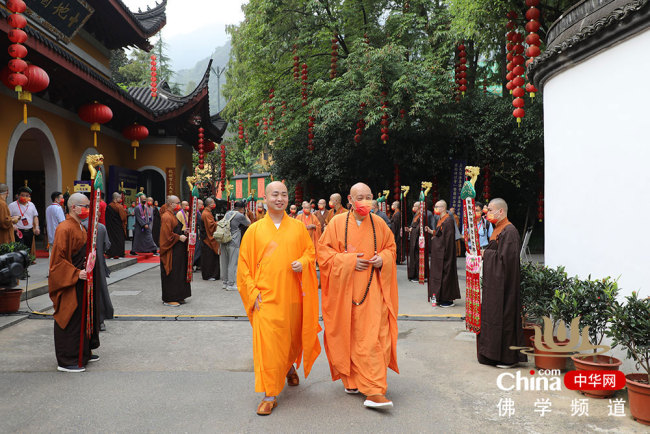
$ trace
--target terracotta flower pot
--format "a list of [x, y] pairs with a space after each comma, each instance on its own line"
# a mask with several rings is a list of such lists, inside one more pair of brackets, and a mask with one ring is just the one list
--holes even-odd
[[[588, 355], [583, 355], [581, 356], [572, 356], [571, 358], [577, 370], [595, 370], [618, 371], [622, 361], [613, 357], [602, 355], [597, 355], [594, 362], [594, 356]], [[610, 397], [614, 395], [616, 391], [614, 390], [580, 390], [580, 392], [589, 397], [602, 399]]]
[[[560, 353], [547, 350], [540, 350], [535, 347], [534, 336], [530, 338], [531, 345], [534, 349], [535, 359], [535, 366], [540, 369], [547, 369], [564, 371], [566, 368], [567, 357], [566, 353]], [[568, 340], [561, 342], [554, 337], [554, 341], [555, 345], [564, 346], [570, 342]], [[556, 354], [561, 354], [566, 357], [561, 357], [549, 356]]]
[[530, 323], [525, 323], [524, 327], [523, 325], [524, 342], [529, 342], [531, 337], [534, 337], [535, 330], [534, 328], [534, 324]]
[[8, 290], [0, 291], [0, 313], [6, 314], [7, 313], [14, 313], [18, 311], [20, 307], [20, 300], [22, 292], [22, 289], [17, 289], [13, 290]]
[[628, 397], [631, 415], [636, 421], [645, 425], [650, 425], [650, 384], [648, 384], [648, 376], [645, 374], [636, 373], [626, 375], [628, 393]]

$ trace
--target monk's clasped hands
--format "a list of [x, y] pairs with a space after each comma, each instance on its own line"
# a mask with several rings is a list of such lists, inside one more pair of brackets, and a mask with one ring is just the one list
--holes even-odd
[[291, 263], [291, 267], [294, 272], [302, 272], [303, 266], [302, 268], [302, 263], [299, 261], [295, 261]]

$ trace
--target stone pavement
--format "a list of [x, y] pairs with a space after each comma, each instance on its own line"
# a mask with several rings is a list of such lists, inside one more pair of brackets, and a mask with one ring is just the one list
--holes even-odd
[[[106, 323], [107, 331], [101, 334], [100, 360], [81, 374], [56, 373], [51, 319], [28, 319], [0, 331], [0, 389], [4, 395], [0, 407], [0, 432], [415, 432], [635, 432], [647, 432], [647, 428], [633, 421], [625, 404], [625, 417], [608, 416], [608, 400], [588, 399], [588, 416], [572, 416], [572, 400], [585, 398], [574, 391], [500, 391], [495, 379], [506, 371], [477, 364], [474, 335], [466, 332], [457, 315], [463, 316], [463, 302], [450, 309], [432, 308], [426, 301], [426, 288], [406, 280], [405, 265], [397, 269], [400, 288], [400, 312], [418, 318], [401, 317], [399, 323], [398, 360], [401, 374], [388, 373], [388, 395], [395, 403], [395, 408], [386, 412], [364, 409], [361, 396], [346, 395], [340, 382], [332, 383], [324, 350], [306, 381], [300, 369], [301, 385], [295, 388], [285, 388], [271, 417], [260, 417], [254, 413], [261, 396], [254, 391], [251, 327], [245, 319], [238, 293], [221, 290], [221, 282], [204, 282], [196, 272], [189, 303], [179, 308], [164, 307], [160, 300], [159, 267], [141, 272], [111, 285], [112, 300], [119, 317]], [[510, 417], [499, 415], [498, 403], [510, 398], [516, 410]], [[536, 399], [549, 399], [551, 412], [541, 416], [535, 409]], [[509, 372], [520, 371], [525, 378], [534, 366], [530, 363]], [[618, 391], [615, 397], [627, 400], [626, 391]], [[462, 289], [464, 273], [459, 266], [459, 277]]]

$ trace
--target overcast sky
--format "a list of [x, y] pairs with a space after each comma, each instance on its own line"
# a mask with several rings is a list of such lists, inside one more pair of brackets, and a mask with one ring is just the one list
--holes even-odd
[[[238, 24], [244, 17], [240, 7], [247, 0], [168, 0], [166, 10], [167, 22], [162, 32], [163, 38], [169, 45], [169, 53], [172, 60], [174, 69], [183, 69], [193, 67], [196, 62], [211, 55], [215, 47], [223, 45], [228, 38], [225, 32], [225, 26], [231, 24]], [[155, 0], [122, 0], [135, 13], [140, 7], [144, 12], [148, 6], [155, 6]]]

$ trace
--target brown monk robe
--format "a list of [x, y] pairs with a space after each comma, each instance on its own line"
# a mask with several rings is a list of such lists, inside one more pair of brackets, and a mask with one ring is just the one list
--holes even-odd
[[325, 228], [327, 223], [326, 220], [328, 213], [326, 209], [326, 203], [325, 199], [321, 199], [318, 201], [318, 205], [317, 210], [316, 209], [313, 213], [316, 217], [318, 220], [321, 227], [321, 233]]
[[507, 367], [526, 361], [526, 356], [515, 350], [511, 350], [510, 346], [525, 346], [530, 343], [524, 343], [521, 316], [520, 280], [520, 237], [518, 231], [507, 219], [507, 203], [502, 199], [494, 199], [489, 203], [487, 219], [496, 225], [488, 245], [483, 251], [483, 268], [481, 318], [481, 330], [477, 337], [477, 351], [479, 363]]
[[317, 258], [321, 269], [322, 311], [324, 326], [324, 342], [333, 381], [341, 379], [347, 393], [362, 393], [368, 398], [363, 402], [366, 407], [392, 407], [392, 402], [385, 397], [387, 386], [387, 368], [399, 373], [396, 358], [398, 299], [398, 290], [396, 276], [396, 248], [393, 234], [380, 218], [370, 213], [372, 194], [368, 185], [357, 183], [351, 189], [348, 198], [353, 205], [353, 211], [333, 218], [320, 239]]
[[68, 199], [68, 207], [70, 211], [66, 219], [57, 227], [51, 256], [48, 280], [49, 295], [53, 303], [54, 309], [54, 339], [55, 351], [59, 370], [69, 372], [81, 372], [91, 358], [91, 349], [99, 348], [99, 327], [100, 319], [98, 305], [98, 284], [93, 285], [93, 331], [90, 339], [83, 333], [83, 351], [80, 368], [79, 354], [82, 323], [82, 311], [84, 303], [87, 232], [81, 224], [81, 219], [87, 217], [89, 200], [82, 193], [75, 193]]
[[345, 214], [349, 211], [344, 207], [343, 207], [341, 203], [342, 199], [340, 194], [334, 192], [330, 197], [329, 205], [331, 209], [329, 211], [326, 218], [326, 224], [330, 224], [329, 223], [335, 215]]
[[205, 207], [201, 215], [201, 219], [205, 232], [205, 237], [202, 241], [201, 252], [201, 272], [203, 280], [216, 280], [220, 279], [220, 262], [219, 253], [220, 247], [218, 242], [214, 239], [213, 235], [216, 230], [216, 222], [212, 213], [216, 206], [214, 199], [208, 197], [205, 202]]
[[110, 249], [106, 252], [106, 256], [114, 258], [123, 257], [125, 256], [125, 243], [127, 219], [127, 215], [126, 211], [122, 205], [122, 199], [120, 194], [116, 192], [113, 195], [113, 200], [107, 207], [105, 212], [106, 228], [110, 243]]
[[430, 263], [428, 283], [428, 301], [435, 294], [439, 307], [449, 307], [454, 305], [453, 300], [460, 298], [460, 291], [458, 281], [456, 261], [455, 226], [453, 218], [447, 211], [447, 204], [443, 199], [436, 203], [434, 210], [436, 215], [442, 215], [437, 223], [435, 231], [427, 229], [432, 235], [430, 243]]
[[170, 306], [178, 306], [186, 301], [184, 300], [191, 296], [191, 287], [186, 277], [188, 263], [187, 242], [187, 237], [182, 230], [182, 223], [176, 218], [175, 213], [180, 212], [180, 200], [175, 196], [168, 196], [165, 213], [161, 215], [160, 251], [162, 298], [163, 304]]
[[312, 212], [311, 205], [306, 200], [302, 204], [303, 213], [296, 218], [304, 224], [311, 238], [315, 248], [316, 252], [317, 252], [318, 241], [321, 235], [321, 227], [316, 216]]
[[14, 229], [13, 225], [18, 219], [18, 217], [12, 217], [8, 208], [7, 202], [8, 190], [8, 186], [5, 184], [0, 184], [0, 244], [9, 243], [14, 242]]
[[[410, 281], [418, 281], [419, 277], [419, 234], [420, 216], [419, 212], [420, 206], [420, 202], [415, 202], [413, 208], [414, 216], [411, 224], [407, 230], [409, 233], [409, 248], [408, 252], [409, 258], [407, 274]], [[426, 230], [424, 231], [425, 245], [424, 251], [425, 279], [426, 279], [429, 273], [429, 247], [430, 235]], [[428, 227], [432, 229], [435, 227], [433, 214], [427, 210], [424, 223], [425, 227]]]
[[156, 245], [160, 248], [160, 238], [161, 218], [162, 214], [164, 214], [167, 208], [166, 203], [159, 208], [158, 212], [154, 212], [153, 218], [152, 229], [152, 237]]

